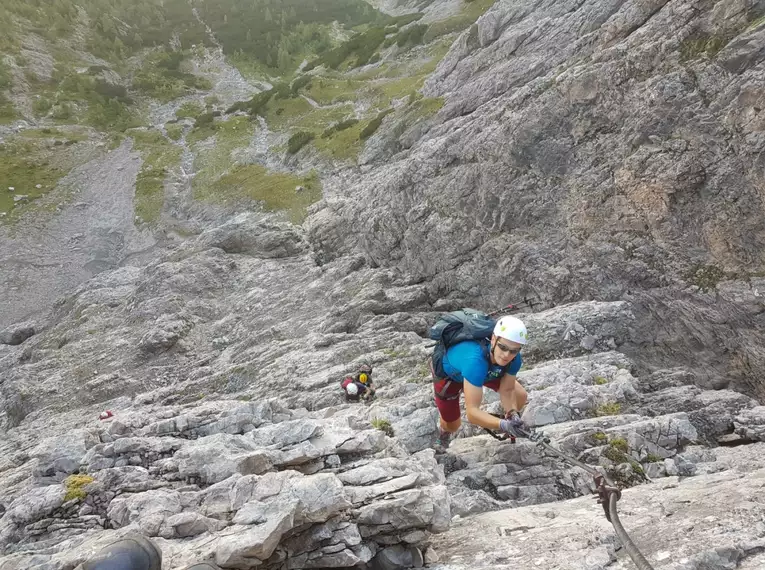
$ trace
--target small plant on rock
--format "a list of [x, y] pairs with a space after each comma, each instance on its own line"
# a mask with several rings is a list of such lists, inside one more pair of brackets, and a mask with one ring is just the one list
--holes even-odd
[[593, 379], [594, 384], [599, 385], [603, 385], [608, 383], [608, 379], [602, 376], [595, 376]]
[[600, 417], [618, 415], [621, 411], [621, 405], [617, 402], [613, 402], [611, 403], [606, 403], [599, 406], [593, 410], [593, 415], [596, 417]]
[[66, 489], [66, 493], [64, 499], [65, 502], [75, 499], [84, 500], [88, 493], [82, 488], [94, 481], [94, 478], [88, 475], [82, 474], [74, 474], [76, 475], [71, 475], [65, 479], [64, 484]]
[[597, 432], [593, 434], [592, 435], [593, 439], [603, 444], [608, 440], [608, 436], [603, 432]]
[[381, 431], [390, 437], [394, 437], [394, 431], [389, 421], [389, 420], [381, 418], [373, 418], [371, 421], [372, 426], [377, 429]]
[[629, 449], [627, 441], [623, 438], [613, 438], [609, 443], [610, 446], [619, 451], [626, 454]]

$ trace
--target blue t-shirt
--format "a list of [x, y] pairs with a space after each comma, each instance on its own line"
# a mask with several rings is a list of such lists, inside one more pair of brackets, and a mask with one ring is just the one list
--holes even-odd
[[[483, 387], [484, 383], [497, 379], [502, 375], [503, 367], [495, 364], [491, 364], [489, 358], [489, 346], [477, 341], [470, 340], [461, 342], [448, 348], [443, 361], [443, 368], [451, 380], [462, 383], [465, 379], [471, 384], [478, 387]], [[516, 375], [522, 366], [522, 359], [519, 352], [511, 362], [506, 371], [507, 375]]]

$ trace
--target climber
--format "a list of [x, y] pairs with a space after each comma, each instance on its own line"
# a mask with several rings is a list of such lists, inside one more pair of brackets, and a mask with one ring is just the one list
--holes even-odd
[[[128, 533], [118, 540], [104, 547], [92, 557], [87, 560], [80, 566], [76, 567], [76, 570], [161, 570], [162, 564], [162, 552], [153, 541], [139, 534], [133, 533]], [[221, 570], [219, 566], [211, 562], [201, 562], [185, 568], [185, 570]]]
[[375, 393], [375, 389], [372, 382], [372, 367], [368, 364], [362, 364], [355, 374], [344, 377], [341, 382], [341, 386], [345, 394], [346, 400], [355, 402], [360, 400], [371, 401], [374, 397]]
[[[444, 355], [442, 363], [446, 378], [438, 378], [431, 360], [431, 368], [434, 378], [435, 401], [440, 417], [438, 445], [443, 449], [449, 446], [452, 435], [461, 426], [460, 393], [464, 391], [467, 420], [471, 423], [492, 430], [498, 430], [512, 436], [523, 435], [516, 430], [526, 428], [519, 414], [527, 403], [527, 393], [515, 377], [522, 365], [521, 348], [527, 341], [527, 331], [523, 322], [516, 317], [504, 316], [497, 321], [490, 339], [462, 341], [449, 347]], [[499, 393], [500, 399], [506, 414], [505, 418], [498, 418], [480, 409], [483, 399], [483, 387], [488, 387]]]

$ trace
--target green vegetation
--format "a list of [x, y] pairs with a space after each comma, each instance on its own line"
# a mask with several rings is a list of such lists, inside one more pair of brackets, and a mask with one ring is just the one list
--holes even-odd
[[165, 50], [152, 54], [145, 59], [140, 69], [133, 80], [133, 88], [164, 102], [170, 101], [197, 89], [211, 89], [211, 84], [206, 79], [181, 71], [180, 67], [185, 55], [181, 52]]
[[183, 135], [183, 126], [178, 124], [170, 123], [165, 125], [165, 129], [168, 137], [175, 141], [179, 141]]
[[621, 411], [621, 405], [615, 401], [611, 403], [606, 403], [599, 406], [593, 410], [592, 415], [595, 417], [600, 417], [618, 415]]
[[355, 158], [363, 145], [360, 136], [361, 132], [365, 127], [365, 123], [361, 122], [357, 122], [356, 124], [341, 131], [337, 132], [326, 138], [315, 139], [313, 145], [321, 152], [328, 157], [339, 160], [346, 160]]
[[663, 458], [657, 455], [650, 453], [649, 452], [643, 460], [644, 463], [658, 463], [663, 462]]
[[75, 474], [69, 476], [64, 480], [64, 484], [66, 491], [64, 498], [64, 502], [76, 499], [82, 500], [87, 497], [87, 493], [83, 488], [94, 481], [94, 478], [88, 475], [82, 474]]
[[205, 200], [227, 203], [250, 199], [260, 201], [266, 211], [284, 211], [291, 222], [298, 224], [305, 219], [307, 208], [321, 197], [321, 186], [317, 175], [312, 173], [302, 178], [289, 174], [271, 172], [259, 165], [239, 165], [203, 191], [195, 193], [195, 197]]
[[291, 136], [288, 142], [287, 151], [290, 154], [295, 154], [304, 146], [314, 138], [314, 134], [310, 132], [306, 131], [299, 131]]
[[410, 104], [406, 111], [408, 117], [413, 124], [418, 120], [427, 118], [437, 113], [444, 106], [445, 102], [442, 97], [430, 98], [422, 98], [418, 92], [413, 92], [410, 96]]
[[703, 292], [707, 292], [716, 288], [719, 282], [725, 278], [725, 273], [722, 269], [715, 265], [697, 265], [686, 275], [686, 279], [692, 284], [698, 287]]
[[596, 385], [604, 385], [608, 383], [608, 379], [602, 376], [595, 376], [593, 379], [593, 383]]
[[392, 111], [390, 109], [381, 112], [364, 127], [359, 135], [360, 140], [365, 140], [373, 135], [377, 130], [386, 116]]
[[176, 118], [179, 119], [189, 118], [195, 120], [205, 112], [205, 108], [196, 102], [184, 102], [178, 109], [175, 114]]
[[108, 83], [99, 78], [64, 67], [57, 67], [54, 73], [54, 83], [58, 83], [57, 89], [48, 94], [49, 105], [45, 105], [40, 108], [50, 107], [50, 117], [62, 123], [85, 123], [101, 130], [120, 131], [139, 126], [142, 122], [132, 107], [133, 101], [129, 96], [126, 88], [120, 85]]
[[332, 47], [331, 26], [335, 20], [349, 28], [362, 24], [387, 21], [386, 17], [362, 0], [207, 0], [197, 5], [202, 19], [210, 25], [227, 54], [235, 54], [240, 58], [248, 56], [264, 67], [284, 73], [290, 71], [303, 57], [325, 52]]
[[464, 30], [470, 26], [494, 4], [495, 0], [470, 0], [464, 4], [460, 13], [443, 20], [435, 22], [429, 27], [424, 36], [424, 41], [428, 43], [437, 38], [444, 35]]
[[717, 35], [707, 36], [703, 36], [694, 38], [683, 41], [680, 47], [680, 61], [687, 61], [698, 58], [704, 55], [707, 57], [712, 58], [727, 44], [730, 38]]
[[266, 106], [262, 113], [270, 128], [278, 130], [288, 127], [293, 120], [303, 116], [310, 116], [313, 112], [313, 107], [302, 97], [297, 98], [279, 99], [272, 99]]
[[354, 126], [359, 122], [358, 119], [353, 118], [351, 119], [347, 119], [333, 125], [323, 131], [321, 137], [325, 139], [330, 137], [336, 133], [347, 129]]
[[11, 78], [10, 73], [1, 57], [0, 59], [0, 124], [8, 123], [16, 119], [16, 113], [12, 104], [3, 93], [2, 91], [11, 87]]
[[25, 33], [33, 32], [52, 42], [72, 35], [83, 20], [78, 10], [84, 10], [91, 25], [88, 31], [86, 49], [98, 56], [111, 61], [123, 60], [143, 48], [168, 44], [176, 36], [184, 50], [194, 44], [207, 44], [209, 40], [204, 28], [193, 15], [190, 4], [185, 0], [132, 0], [54, 0], [4, 0], [0, 8], [0, 24], [3, 30], [0, 42], [0, 49], [14, 51]]
[[214, 129], [199, 131], [195, 130], [187, 135], [186, 140], [190, 145], [213, 135], [217, 138], [214, 145], [197, 150], [194, 165], [196, 173], [193, 180], [194, 193], [203, 195], [209, 188], [214, 183], [230, 169], [232, 164], [231, 154], [235, 149], [247, 146], [252, 133], [252, 127], [248, 117], [237, 116], [214, 124]]
[[623, 438], [615, 438], [609, 441], [609, 445], [615, 449], [624, 453], [628, 453], [629, 449], [627, 441]]
[[751, 22], [746, 29], [745, 32], [749, 32], [754, 30], [759, 27], [763, 24], [765, 23], [765, 15], [762, 15]]
[[608, 437], [605, 433], [601, 432], [597, 432], [591, 435], [597, 441], [601, 443], [605, 443], [608, 439]]
[[387, 436], [392, 437], [394, 436], [394, 431], [388, 419], [373, 418], [370, 423], [374, 428], [379, 430], [386, 434]]
[[386, 33], [384, 27], [373, 27], [362, 33], [356, 35], [336, 48], [326, 51], [318, 58], [305, 66], [304, 71], [309, 71], [320, 65], [324, 65], [332, 69], [337, 69], [347, 60], [353, 59], [349, 64], [350, 68], [366, 65], [377, 49], [385, 40]]
[[390, 41], [391, 46], [394, 42], [399, 48], [410, 47], [421, 44], [423, 42], [424, 36], [429, 26], [422, 24], [417, 24], [406, 29], [401, 31], [395, 36], [386, 40], [386, 44]]
[[335, 79], [319, 77], [313, 80], [308, 88], [305, 89], [306, 95], [321, 105], [329, 105], [334, 103], [351, 101], [355, 100], [360, 90], [367, 86], [367, 82], [348, 79]]
[[[24, 139], [23, 137], [13, 137], [0, 145], [0, 211], [10, 216], [15, 216], [20, 209], [54, 189], [59, 180], [67, 173], [60, 165], [58, 161], [53, 161], [51, 153], [45, 151], [45, 147], [35, 140]], [[26, 199], [18, 202], [14, 201], [15, 195], [25, 195]]]
[[155, 130], [129, 132], [134, 141], [136, 149], [141, 152], [143, 159], [143, 165], [138, 175], [136, 184], [135, 213], [146, 223], [154, 223], [159, 219], [164, 201], [164, 182], [170, 168], [179, 163], [182, 150], [179, 146], [174, 145], [159, 132]]

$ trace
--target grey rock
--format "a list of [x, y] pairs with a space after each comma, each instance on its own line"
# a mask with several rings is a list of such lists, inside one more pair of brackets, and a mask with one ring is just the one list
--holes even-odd
[[173, 538], [186, 538], [196, 536], [205, 533], [215, 532], [221, 530], [227, 526], [225, 522], [209, 518], [193, 512], [184, 512], [167, 517], [164, 522], [159, 534], [164, 538], [168, 539]]
[[177, 342], [187, 334], [191, 327], [191, 323], [178, 315], [166, 314], [158, 317], [154, 325], [140, 340], [138, 345], [141, 350], [147, 353], [154, 354], [168, 350], [174, 346]]
[[227, 534], [218, 540], [215, 550], [215, 560], [218, 565], [227, 568], [234, 568], [244, 570], [260, 564], [271, 556], [284, 534], [294, 526], [293, 512], [286, 510], [279, 510], [271, 513], [267, 519], [261, 524], [253, 526], [241, 526], [235, 525], [227, 529]]
[[21, 344], [29, 338], [36, 334], [36, 325], [32, 322], [21, 322], [13, 325], [1, 331], [0, 332], [0, 344], [13, 345], [13, 346]]
[[158, 536], [167, 519], [173, 515], [179, 514], [183, 509], [178, 492], [167, 490], [152, 490], [137, 494], [115, 498], [108, 506], [107, 517], [115, 528], [123, 527], [135, 522], [145, 536]]
[[431, 447], [434, 440], [437, 434], [438, 416], [437, 410], [430, 408], [423, 408], [412, 413], [400, 418], [393, 418], [391, 425], [398, 440], [411, 454]]
[[375, 557], [372, 562], [372, 568], [379, 570], [401, 570], [409, 568], [419, 568], [423, 566], [423, 555], [417, 548], [412, 546], [408, 547], [397, 545], [395, 546], [387, 547], [380, 551]]
[[272, 468], [271, 454], [261, 449], [249, 439], [244, 436], [221, 434], [216, 434], [195, 441], [187, 445], [177, 452], [174, 459], [178, 461], [178, 471], [181, 477], [199, 477], [201, 481], [208, 484], [220, 482], [235, 473], [245, 474], [258, 474], [266, 472]]
[[294, 227], [286, 223], [279, 223], [251, 213], [243, 213], [233, 218], [220, 227], [207, 231], [200, 235], [197, 241], [200, 245], [218, 247], [229, 253], [237, 253], [266, 258], [282, 258], [300, 255], [306, 252], [308, 247]]
[[316, 436], [320, 436], [323, 432], [322, 426], [318, 422], [311, 420], [294, 420], [265, 426], [252, 431], [249, 435], [257, 446], [265, 447], [274, 445], [280, 448], [299, 443]]
[[8, 505], [4, 518], [9, 520], [18, 525], [26, 525], [37, 521], [51, 514], [64, 503], [64, 499], [66, 492], [64, 485], [52, 485], [45, 487], [35, 489], [16, 499]]
[[416, 489], [403, 491], [393, 494], [389, 500], [376, 503], [360, 508], [357, 520], [359, 525], [364, 525], [363, 536], [368, 536], [388, 530], [397, 531], [419, 527], [426, 527], [436, 532], [441, 532], [448, 527], [450, 518], [449, 503], [449, 496], [445, 486], [435, 486], [425, 489]]
[[37, 459], [36, 472], [44, 476], [59, 473], [68, 474], [77, 472], [88, 448], [96, 444], [98, 440], [89, 432], [85, 430], [72, 430], [70, 433], [46, 439], [40, 443], [31, 451], [30, 456]]
[[765, 406], [754, 406], [756, 407], [744, 410], [735, 417], [734, 424], [736, 433], [751, 440], [757, 441], [761, 441], [765, 440]]

